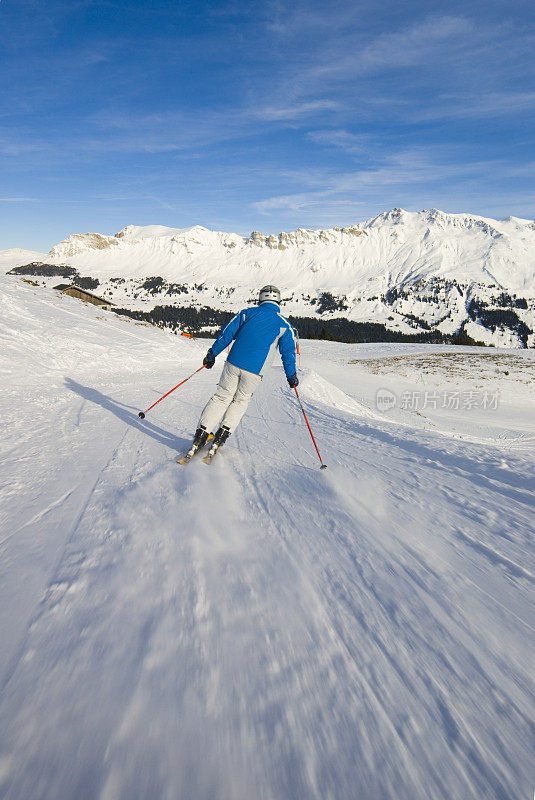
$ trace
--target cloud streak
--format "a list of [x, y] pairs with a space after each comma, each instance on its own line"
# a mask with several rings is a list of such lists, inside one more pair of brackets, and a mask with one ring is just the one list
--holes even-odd
[[264, 215], [285, 209], [295, 212], [309, 212], [319, 207], [326, 208], [334, 204], [348, 205], [356, 201], [375, 201], [386, 191], [387, 195], [418, 191], [425, 192], [440, 185], [441, 194], [446, 186], [455, 186], [458, 192], [459, 186], [486, 176], [490, 172], [498, 179], [510, 174], [510, 165], [506, 160], [478, 161], [463, 163], [450, 162], [437, 158], [433, 149], [417, 148], [390, 155], [381, 166], [333, 174], [316, 175], [316, 182], [323, 187], [311, 191], [271, 196], [253, 203], [254, 209]]
[[0, 202], [9, 203], [29, 203], [40, 202], [39, 198], [29, 197], [0, 197]]
[[445, 119], [459, 119], [495, 117], [526, 112], [535, 110], [535, 92], [491, 92], [481, 95], [479, 92], [459, 94], [443, 94], [438, 97], [438, 102], [434, 108], [426, 111], [420, 111], [415, 114], [414, 119], [422, 122], [427, 121]]
[[307, 118], [321, 112], [340, 109], [342, 106], [340, 102], [332, 100], [314, 100], [314, 101], [298, 103], [291, 106], [281, 106], [283, 107], [267, 106], [259, 109], [256, 113], [259, 118], [270, 121], [279, 121], [294, 120], [298, 118]]

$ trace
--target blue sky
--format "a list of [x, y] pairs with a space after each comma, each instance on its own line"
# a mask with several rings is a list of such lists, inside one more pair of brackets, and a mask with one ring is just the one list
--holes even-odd
[[430, 207], [495, 216], [535, 217], [535, 3], [531, 2], [347, 2], [224, 0], [220, 2], [120, 2], [108, 0], [0, 0], [0, 248], [23, 247], [45, 251], [72, 232], [114, 233], [127, 224], [161, 224], [180, 227], [196, 224], [246, 234], [255, 228], [266, 232], [351, 224], [398, 205], [412, 211]]

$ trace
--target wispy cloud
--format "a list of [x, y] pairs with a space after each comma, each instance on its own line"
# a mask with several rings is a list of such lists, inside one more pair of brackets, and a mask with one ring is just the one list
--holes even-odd
[[414, 117], [415, 121], [426, 121], [444, 119], [487, 117], [499, 117], [505, 115], [520, 113], [535, 109], [535, 92], [490, 92], [486, 93], [472, 92], [473, 93], [442, 94], [437, 97], [433, 109], [415, 111]]
[[0, 138], [0, 154], [11, 156], [19, 156], [45, 149], [44, 143], [35, 140], [29, 141], [25, 141], [22, 139], [30, 134], [26, 133], [18, 132], [20, 133], [9, 138], [7, 136]]
[[457, 47], [467, 35], [473, 36], [476, 26], [470, 19], [462, 16], [432, 16], [398, 31], [381, 34], [352, 58], [353, 66], [360, 71], [412, 66], [426, 62], [430, 56], [437, 58], [439, 49]]
[[[287, 123], [304, 125], [317, 115], [321, 116], [324, 112], [338, 109], [342, 106], [337, 102], [320, 100], [286, 107], [263, 107], [256, 105], [235, 108], [231, 114], [226, 108], [204, 109], [193, 112], [189, 110], [166, 110], [149, 114], [105, 109], [94, 113], [87, 118], [83, 133], [72, 134], [64, 142], [65, 151], [142, 153], [153, 154], [176, 153], [207, 148], [244, 138], [264, 135], [267, 131], [266, 124], [270, 130], [284, 127]], [[18, 145], [15, 141], [4, 144], [5, 150], [15, 152], [18, 146], [21, 152], [48, 148], [45, 140]]]
[[[408, 68], [424, 64], [434, 59], [436, 63], [448, 53], [452, 56], [454, 52], [462, 48], [468, 35], [474, 36], [475, 26], [471, 20], [461, 16], [438, 16], [410, 24], [397, 31], [379, 34], [370, 38], [363, 26], [355, 26], [333, 38], [328, 39], [323, 46], [319, 45], [312, 64], [304, 69], [299, 65], [286, 81], [286, 85], [295, 96], [307, 96], [320, 85], [324, 91], [328, 88], [388, 70]], [[359, 90], [358, 84], [355, 88], [357, 95]]]
[[354, 200], [374, 199], [382, 194], [386, 196], [400, 192], [405, 194], [416, 189], [422, 192], [428, 189], [443, 191], [440, 187], [473, 179], [485, 175], [492, 170], [494, 174], [506, 174], [508, 169], [507, 162], [491, 161], [483, 161], [459, 163], [438, 159], [433, 148], [416, 148], [392, 154], [384, 160], [383, 164], [376, 167], [332, 174], [317, 175], [316, 180], [322, 183], [322, 187], [308, 192], [302, 192], [272, 196], [253, 203], [253, 207], [262, 214], [268, 215], [275, 210], [306, 211], [320, 207], [325, 208], [331, 206], [333, 202], [347, 205]]
[[[281, 91], [296, 102], [308, 102], [315, 98], [320, 90], [324, 98], [343, 96], [348, 119], [369, 120], [380, 117], [385, 108], [389, 108], [391, 118], [424, 122], [444, 118], [487, 116], [498, 116], [532, 107], [531, 92], [509, 86], [507, 82], [518, 77], [520, 64], [525, 64], [524, 83], [535, 74], [535, 64], [532, 55], [535, 44], [535, 32], [528, 27], [521, 27], [511, 19], [499, 23], [487, 17], [473, 17], [468, 13], [456, 15], [431, 15], [387, 32], [369, 35], [363, 27], [356, 24], [318, 43], [312, 59], [303, 66], [302, 62], [290, 63], [286, 75], [281, 78]], [[447, 87], [449, 92], [439, 91]]]
[[340, 148], [348, 153], [361, 154], [365, 151], [370, 142], [370, 134], [354, 134], [343, 129], [324, 130], [308, 131], [308, 138], [318, 144]]
[[29, 197], [0, 197], [0, 202], [11, 203], [28, 203], [39, 202], [39, 198]]
[[277, 121], [294, 120], [301, 117], [309, 117], [320, 112], [339, 109], [342, 107], [340, 102], [332, 100], [314, 100], [314, 101], [298, 103], [290, 106], [284, 106], [280, 107], [270, 106], [258, 109], [257, 114], [260, 119]]
[[426, 62], [431, 55], [438, 57], [437, 49], [459, 45], [459, 39], [473, 33], [474, 26], [471, 21], [462, 17], [443, 16], [418, 22], [396, 32], [380, 34], [368, 44], [352, 53], [343, 52], [311, 71], [309, 77], [349, 75], [355, 76], [387, 69], [402, 68], [418, 65]]
[[535, 178], [535, 161], [533, 161], [522, 164], [511, 165], [509, 169], [509, 174], [514, 177], [522, 177]]
[[92, 115], [90, 135], [82, 136], [78, 142], [79, 146], [89, 151], [117, 151], [135, 153], [169, 153], [208, 147], [245, 136], [252, 132], [259, 121], [253, 113], [240, 111], [230, 114], [225, 110], [205, 109], [196, 112], [171, 110], [158, 113], [142, 115], [130, 112], [118, 112], [107, 110]]

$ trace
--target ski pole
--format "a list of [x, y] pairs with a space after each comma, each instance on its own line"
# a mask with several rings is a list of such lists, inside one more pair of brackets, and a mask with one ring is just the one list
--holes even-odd
[[294, 389], [306, 423], [316, 450], [318, 456], [320, 461], [321, 465], [320, 469], [324, 469], [328, 466], [323, 463], [322, 459], [313, 434], [309, 423], [304, 409], [302, 404], [296, 387], [294, 385]]
[[149, 411], [166, 397], [182, 385], [200, 371], [205, 368], [206, 365], [203, 364], [202, 366], [174, 387], [161, 397], [154, 403], [145, 411], [140, 411], [137, 415], [142, 419], [144, 419], [146, 414]]

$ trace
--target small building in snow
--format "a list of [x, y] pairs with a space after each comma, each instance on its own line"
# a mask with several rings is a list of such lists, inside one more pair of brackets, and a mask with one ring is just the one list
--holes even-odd
[[59, 284], [53, 288], [64, 294], [83, 300], [99, 307], [105, 310], [110, 310], [115, 304], [109, 300], [100, 297], [92, 293], [73, 284]]

